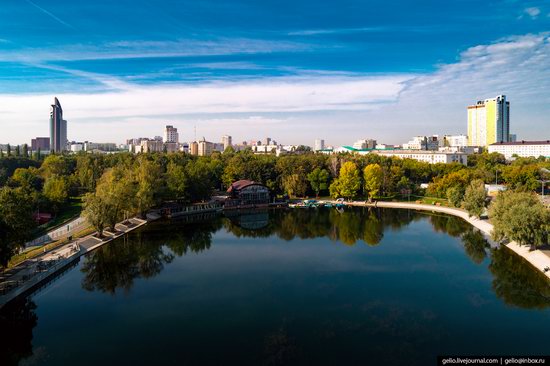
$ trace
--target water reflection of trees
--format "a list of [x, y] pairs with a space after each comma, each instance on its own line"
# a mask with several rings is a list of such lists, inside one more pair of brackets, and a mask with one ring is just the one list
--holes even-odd
[[461, 236], [465, 251], [465, 252], [472, 261], [477, 264], [481, 264], [487, 256], [487, 252], [486, 250], [489, 246], [487, 241], [481, 232], [469, 226]]
[[98, 290], [109, 293], [113, 293], [118, 289], [130, 290], [136, 278], [150, 278], [160, 273], [163, 269], [165, 264], [171, 263], [176, 256], [181, 256], [190, 252], [200, 252], [210, 248], [212, 233], [220, 229], [221, 225], [219, 219], [210, 220], [190, 223], [173, 221], [156, 223], [150, 226], [145, 230], [138, 230], [103, 247], [86, 257], [81, 270], [84, 274], [82, 285], [84, 289], [91, 291]]
[[[383, 239], [385, 230], [399, 230], [413, 221], [427, 218], [435, 231], [444, 233], [461, 239], [465, 252], [473, 263], [480, 264], [489, 256], [489, 246], [483, 235], [461, 219], [444, 215], [420, 213], [414, 211], [370, 208], [358, 208], [339, 212], [332, 209], [277, 210], [261, 213], [269, 217], [252, 217], [206, 218], [196, 221], [172, 221], [158, 222], [148, 226], [143, 230], [135, 232], [102, 248], [86, 258], [82, 268], [85, 275], [82, 286], [86, 289], [113, 293], [118, 289], [130, 290], [136, 278], [148, 278], [156, 275], [177, 256], [201, 252], [211, 247], [213, 233], [223, 228], [237, 237], [268, 237], [274, 235], [284, 240], [307, 239], [325, 237], [351, 246], [361, 241], [374, 247]], [[522, 259], [504, 249], [493, 249], [490, 253], [491, 263], [489, 267], [494, 277], [493, 284], [497, 295], [509, 304], [529, 308], [541, 308], [550, 306], [549, 282]], [[245, 215], [259, 215], [256, 211]]]
[[507, 248], [503, 247], [498, 249], [492, 249], [491, 254], [491, 261], [489, 268], [494, 277], [493, 280], [493, 288], [497, 296], [502, 299], [508, 304], [522, 308], [539, 309], [550, 307], [550, 282], [544, 275], [537, 271], [524, 259], [520, 257]]
[[3, 306], [0, 312], [0, 365], [18, 365], [20, 361], [31, 356], [33, 353], [32, 347], [33, 329], [37, 324], [37, 317], [34, 311], [37, 307], [31, 299], [19, 298]]
[[247, 230], [233, 220], [224, 221], [225, 228], [238, 237], [246, 236], [253, 237], [266, 237], [275, 235], [284, 240], [290, 241], [296, 238], [303, 239], [309, 239], [321, 237], [328, 237], [332, 240], [341, 242], [347, 245], [354, 245], [361, 240], [370, 245], [377, 245], [382, 239], [385, 228], [396, 230], [408, 225], [411, 221], [422, 217], [416, 213], [404, 210], [387, 210], [371, 208], [359, 208], [355, 209], [347, 209], [342, 212], [332, 209], [317, 209], [281, 210], [271, 211], [269, 223], [265, 226], [257, 230]]

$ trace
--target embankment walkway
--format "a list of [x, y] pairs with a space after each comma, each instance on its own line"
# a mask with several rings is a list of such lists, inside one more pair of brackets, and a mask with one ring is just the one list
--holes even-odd
[[[370, 203], [354, 201], [346, 203], [351, 206], [365, 206], [387, 208], [398, 208], [420, 210], [426, 211], [439, 212], [459, 217], [466, 221], [478, 229], [490, 240], [492, 230], [494, 226], [485, 220], [470, 217], [466, 211], [460, 209], [441, 206], [414, 203], [400, 202], [380, 202]], [[548, 278], [550, 279], [550, 271], [544, 271], [545, 268], [550, 268], [550, 257], [541, 250], [530, 250], [529, 246], [522, 246], [514, 241], [506, 244], [507, 247], [525, 259]]]
[[132, 218], [115, 225], [115, 232], [104, 231], [105, 238], [100, 239], [94, 236], [96, 233], [87, 236], [73, 241], [60, 247], [36, 257], [25, 261], [11, 269], [0, 273], [0, 308], [10, 301], [35, 287], [80, 257], [109, 242], [145, 224], [149, 221], [137, 218]]

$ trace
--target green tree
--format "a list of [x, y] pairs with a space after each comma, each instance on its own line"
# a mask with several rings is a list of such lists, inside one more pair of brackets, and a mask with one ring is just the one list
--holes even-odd
[[370, 164], [365, 167], [363, 172], [364, 182], [364, 188], [370, 199], [378, 195], [382, 185], [383, 175], [382, 167], [378, 164]]
[[109, 215], [109, 205], [102, 196], [98, 196], [95, 192], [86, 194], [84, 198], [84, 208], [82, 214], [97, 232], [99, 237], [103, 237], [103, 232], [107, 224], [108, 219]]
[[[79, 186], [88, 191], [91, 191], [95, 190], [97, 182], [102, 175], [106, 167], [102, 155], [82, 153], [77, 155], [76, 160], [76, 169], [74, 173]], [[125, 164], [117, 164], [121, 166]]]
[[69, 185], [67, 177], [63, 176], [54, 176], [45, 181], [43, 192], [44, 196], [52, 203], [56, 212], [60, 209], [61, 205], [65, 203], [69, 196]]
[[447, 198], [447, 192], [449, 188], [454, 187], [458, 187], [463, 191], [465, 191], [466, 187], [472, 179], [472, 174], [468, 169], [462, 168], [458, 171], [451, 172], [438, 177], [434, 178], [432, 183], [429, 186], [427, 192], [429, 195], [442, 198]]
[[21, 155], [21, 150], [19, 145], [18, 144], [15, 148], [15, 155], [16, 157], [20, 157]]
[[17, 168], [14, 173], [10, 179], [10, 184], [20, 187], [26, 192], [39, 191], [42, 187], [43, 180], [39, 174], [39, 170], [34, 167], [30, 167], [28, 168]]
[[218, 175], [216, 163], [211, 164], [205, 159], [199, 159], [195, 161], [190, 161], [185, 168], [185, 174], [187, 178], [187, 192], [186, 196], [187, 200], [192, 202], [206, 200], [210, 198], [216, 182], [216, 176]]
[[343, 164], [340, 170], [340, 173], [338, 178], [334, 180], [330, 187], [331, 196], [335, 198], [339, 196], [344, 198], [351, 199], [355, 197], [358, 191], [361, 187], [361, 182], [358, 169], [355, 163], [347, 161]]
[[95, 195], [100, 198], [105, 205], [106, 224], [114, 231], [116, 229], [115, 225], [124, 218], [124, 213], [132, 211], [132, 200], [135, 195], [136, 186], [131, 174], [125, 169], [120, 167], [115, 167], [105, 171], [98, 183]]
[[5, 267], [10, 259], [24, 243], [29, 238], [29, 234], [36, 225], [32, 217], [33, 211], [33, 205], [31, 197], [20, 188], [14, 188], [4, 187], [0, 189], [0, 267]]
[[304, 173], [296, 173], [287, 175], [282, 178], [282, 184], [285, 192], [291, 197], [302, 197], [305, 195], [307, 188], [307, 182], [303, 174]]
[[134, 175], [137, 185], [137, 190], [134, 199], [134, 206], [136, 212], [143, 216], [145, 213], [157, 203], [158, 197], [161, 187], [162, 173], [160, 165], [149, 159], [147, 155], [141, 155], [137, 161], [134, 170]]
[[475, 216], [479, 218], [483, 213], [485, 209], [486, 193], [484, 183], [482, 180], [473, 180], [468, 186], [465, 191], [463, 203], [464, 209], [468, 212], [470, 216]]
[[309, 182], [317, 197], [319, 196], [320, 191], [328, 189], [329, 172], [325, 169], [322, 169], [318, 167], [311, 172], [306, 176]]
[[10, 157], [11, 157], [11, 145], [9, 144], [7, 144], [7, 156]]
[[453, 186], [449, 188], [448, 187], [446, 194], [448, 200], [451, 205], [455, 207], [461, 207], [465, 192], [462, 186]]
[[185, 167], [174, 162], [170, 162], [167, 168], [166, 177], [167, 186], [169, 191], [170, 197], [178, 199], [186, 197], [187, 189], [188, 189], [187, 182], [187, 177], [185, 173]]
[[540, 201], [534, 193], [508, 191], [499, 193], [489, 208], [489, 216], [493, 225], [493, 231], [492, 235], [494, 240], [500, 241], [506, 238], [516, 241], [519, 245], [530, 245], [531, 249], [546, 244], [549, 238], [550, 222], [550, 212]]
[[44, 160], [40, 169], [45, 179], [47, 179], [53, 176], [66, 177], [72, 173], [73, 161], [72, 159], [62, 155], [50, 154]]

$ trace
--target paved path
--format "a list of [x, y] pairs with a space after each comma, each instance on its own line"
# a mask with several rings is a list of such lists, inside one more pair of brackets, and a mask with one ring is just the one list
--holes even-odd
[[[485, 220], [478, 219], [474, 217], [470, 217], [466, 211], [460, 209], [441, 206], [402, 202], [383, 202], [369, 203], [354, 201], [346, 204], [353, 206], [364, 206], [411, 209], [445, 213], [462, 218], [485, 234], [486, 238], [491, 241], [490, 237], [494, 226]], [[550, 268], [550, 258], [545, 251], [537, 250], [531, 251], [529, 246], [522, 246], [513, 241], [505, 245], [510, 249], [525, 259], [543, 274], [550, 279], [550, 271], [543, 272], [545, 268]]]
[[106, 237], [99, 239], [94, 236], [95, 233], [73, 241], [60, 247], [34, 258], [25, 261], [15, 267], [0, 273], [0, 308], [6, 303], [37, 285], [81, 256], [147, 223], [148, 221], [136, 218], [132, 218], [126, 222], [115, 225], [117, 232], [113, 233], [106, 232]]
[[75, 234], [89, 227], [89, 224], [84, 217], [78, 217], [65, 223], [41, 236], [30, 241], [24, 244], [26, 248], [44, 245], [54, 241], [62, 239]]

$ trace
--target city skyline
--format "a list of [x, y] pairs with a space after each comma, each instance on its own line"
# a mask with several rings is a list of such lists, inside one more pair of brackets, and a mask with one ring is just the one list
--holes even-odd
[[[312, 143], [315, 138], [324, 138], [327, 144], [340, 145], [361, 138], [374, 138], [387, 143], [401, 143], [416, 135], [466, 133], [467, 117], [465, 106], [504, 93], [513, 104], [510, 120], [517, 138], [528, 140], [550, 135], [550, 70], [546, 67], [550, 57], [550, 6], [541, 1], [496, 1], [483, 3], [450, 1], [443, 7], [435, 7], [436, 2], [396, 3], [346, 1], [336, 6], [316, 6], [312, 3], [265, 2], [260, 5], [241, 0], [218, 4], [160, 2], [154, 6], [133, 7], [124, 2], [97, 4], [102, 11], [89, 17], [81, 3], [61, 1], [6, 1], [0, 12], [6, 21], [0, 25], [0, 112], [2, 127], [0, 143], [29, 144], [31, 138], [48, 135], [47, 112], [53, 96], [62, 100], [66, 118], [71, 124], [69, 139], [77, 141], [123, 141], [131, 135], [154, 136], [168, 123], [177, 128], [182, 141], [191, 141], [197, 127], [197, 135], [216, 140], [229, 133], [236, 142], [254, 137], [271, 136], [288, 144]], [[296, 5], [302, 14], [307, 8], [312, 17], [292, 16]], [[120, 12], [125, 14], [124, 21], [116, 21]]]

